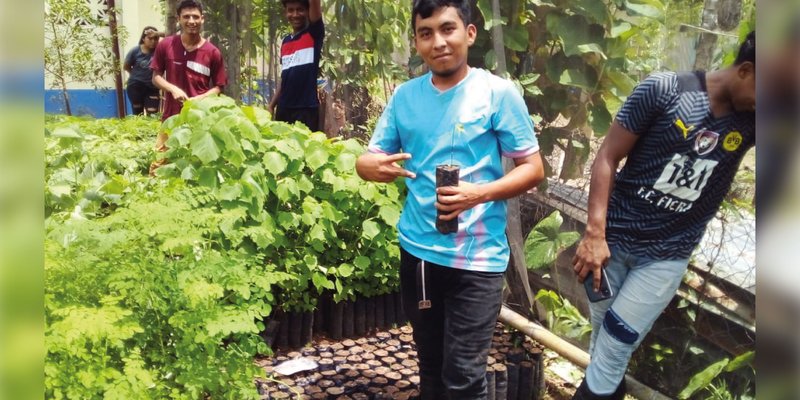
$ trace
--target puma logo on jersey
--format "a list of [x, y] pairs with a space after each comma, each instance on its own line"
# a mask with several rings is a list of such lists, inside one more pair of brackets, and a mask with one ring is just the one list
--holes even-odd
[[686, 127], [684, 123], [681, 119], [677, 119], [675, 122], [675, 126], [677, 126], [682, 131], [684, 139], [688, 139], [688, 133], [696, 127], [693, 125]]

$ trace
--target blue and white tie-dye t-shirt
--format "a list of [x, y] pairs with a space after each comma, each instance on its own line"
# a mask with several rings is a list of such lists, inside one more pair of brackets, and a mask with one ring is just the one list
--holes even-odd
[[437, 165], [452, 163], [460, 167], [460, 180], [477, 184], [495, 181], [505, 175], [500, 155], [510, 158], [525, 157], [539, 151], [533, 125], [522, 97], [511, 82], [493, 75], [485, 70], [472, 68], [460, 83], [444, 92], [433, 86], [431, 73], [411, 80], [399, 86], [382, 114], [368, 148], [369, 152], [392, 154], [402, 152], [411, 153], [412, 159], [405, 161], [404, 168], [417, 174], [416, 179], [405, 179], [408, 193], [398, 226], [400, 245], [412, 255], [432, 263], [455, 268], [491, 272], [504, 272], [510, 258], [506, 234], [506, 201], [497, 201], [481, 204], [459, 215], [458, 233], [442, 234], [435, 229], [436, 213], [435, 171]]

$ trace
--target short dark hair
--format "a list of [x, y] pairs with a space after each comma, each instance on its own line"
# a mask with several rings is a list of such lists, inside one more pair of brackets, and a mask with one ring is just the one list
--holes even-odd
[[445, 7], [452, 7], [456, 9], [459, 16], [462, 20], [465, 26], [471, 23], [471, 7], [468, 1], [464, 0], [415, 0], [414, 3], [411, 17], [412, 31], [415, 32], [417, 15], [424, 19], [430, 17], [437, 9]]
[[179, 15], [183, 9], [192, 8], [197, 8], [202, 15], [204, 12], [203, 6], [201, 2], [197, 0], [182, 0], [178, 5], [176, 10], [176, 14]]
[[739, 51], [733, 65], [739, 65], [745, 62], [750, 62], [755, 66], [756, 53], [755, 46], [756, 48], [755, 37], [755, 31], [751, 31], [747, 36], [740, 46]]
[[147, 37], [147, 34], [150, 30], [154, 33], [158, 34], [158, 29], [152, 26], [147, 26], [143, 28], [141, 36], [139, 41], [139, 45], [144, 43], [144, 38]]
[[284, 7], [284, 8], [290, 3], [299, 3], [305, 7], [306, 9], [310, 8], [309, 0], [281, 0], [281, 2]]

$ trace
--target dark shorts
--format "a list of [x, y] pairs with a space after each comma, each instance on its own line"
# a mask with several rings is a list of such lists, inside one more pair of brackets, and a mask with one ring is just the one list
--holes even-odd
[[275, 120], [289, 123], [300, 122], [307, 126], [312, 131], [319, 131], [319, 107], [307, 108], [285, 108], [277, 107], [275, 116]]
[[148, 114], [153, 114], [159, 111], [160, 101], [160, 95], [158, 89], [151, 85], [139, 82], [130, 82], [127, 86], [126, 91], [131, 105], [132, 111], [134, 115], [142, 115], [146, 109]]

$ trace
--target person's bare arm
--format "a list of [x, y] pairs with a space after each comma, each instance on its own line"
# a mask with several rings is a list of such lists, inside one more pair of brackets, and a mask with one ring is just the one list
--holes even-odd
[[321, 5], [321, 0], [309, 0], [309, 13], [308, 11], [309, 21], [312, 23], [317, 21], [322, 18]]
[[390, 182], [399, 177], [415, 178], [417, 176], [412, 172], [408, 171], [398, 165], [398, 161], [406, 160], [411, 158], [411, 154], [407, 153], [388, 154], [380, 153], [371, 153], [367, 152], [360, 156], [356, 162], [356, 172], [364, 180], [380, 182]]
[[528, 156], [514, 159], [515, 167], [500, 179], [483, 184], [476, 184], [460, 181], [458, 186], [441, 187], [437, 188], [437, 197], [436, 208], [447, 214], [441, 216], [441, 220], [451, 220], [463, 212], [474, 207], [479, 204], [492, 201], [507, 199], [521, 194], [537, 185], [544, 179], [544, 170], [540, 153], [536, 152]]
[[601, 269], [605, 266], [611, 256], [606, 240], [606, 217], [610, 195], [613, 189], [615, 174], [621, 160], [626, 157], [634, 146], [639, 136], [623, 127], [615, 120], [612, 124], [606, 137], [598, 151], [592, 167], [588, 205], [588, 214], [586, 230], [577, 248], [573, 261], [574, 271], [581, 282], [585, 279], [589, 273], [593, 273], [593, 285], [596, 291], [600, 289]]
[[156, 87], [162, 90], [171, 94], [174, 99], [180, 102], [184, 101], [188, 99], [188, 95], [180, 88], [170, 83], [165, 79], [163, 75], [163, 71], [159, 72], [154, 71], [153, 73], [152, 82]]

